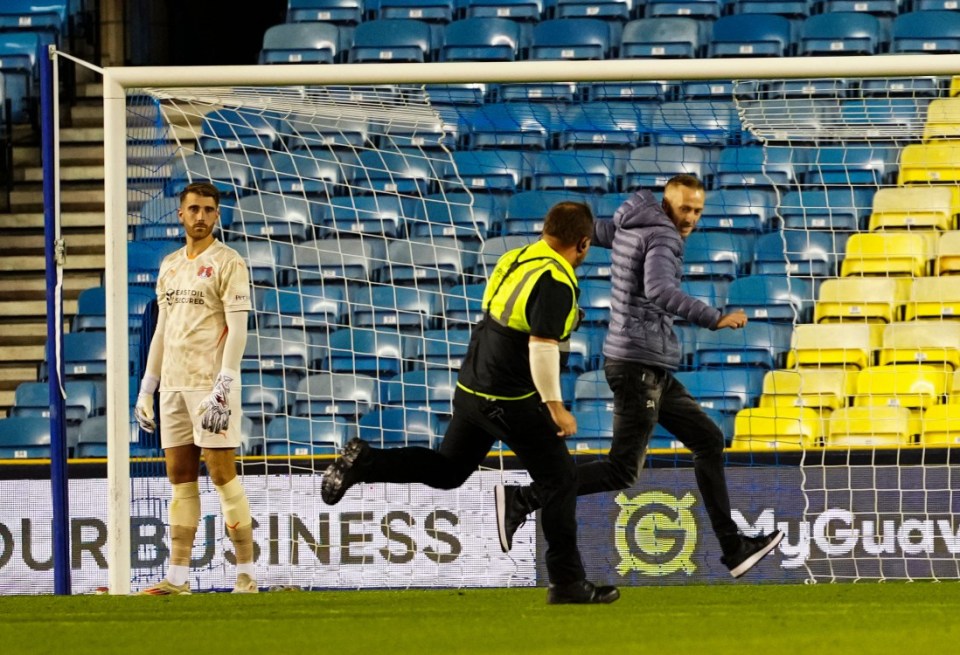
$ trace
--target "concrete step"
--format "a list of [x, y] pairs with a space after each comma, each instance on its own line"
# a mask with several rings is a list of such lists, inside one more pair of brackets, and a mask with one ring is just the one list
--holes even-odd
[[38, 367], [37, 363], [11, 362], [13, 363], [0, 363], [0, 388], [5, 389], [14, 389], [18, 383], [25, 381], [35, 381], [38, 373]]
[[[0, 318], [5, 319], [11, 319], [33, 317], [45, 317], [47, 313], [46, 302], [45, 298], [44, 299], [32, 300], [0, 301]], [[78, 303], [76, 299], [65, 299], [63, 300], [64, 316], [74, 316], [77, 312]], [[4, 324], [4, 331], [8, 327]]]
[[[0, 257], [0, 272], [20, 272], [25, 273], [45, 270], [44, 258], [36, 254], [20, 254]], [[105, 267], [105, 256], [101, 254], [76, 254], [72, 255], [68, 254], [65, 266], [65, 270], [98, 270], [102, 271]]]
[[[104, 229], [104, 213], [100, 212], [61, 212], [61, 227], [64, 231], [76, 229]], [[22, 229], [26, 230], [35, 229], [44, 230], [44, 214], [34, 212], [29, 213], [5, 214], [1, 220], [5, 229]]]
[[[12, 275], [10, 276], [0, 276], [0, 296], [18, 293], [25, 294], [25, 297], [30, 297], [34, 294], [40, 294], [45, 298], [46, 288], [45, 277], [40, 275], [25, 278], [21, 275]], [[76, 297], [82, 290], [100, 285], [100, 274], [77, 272], [63, 276], [63, 291], [65, 297]], [[9, 326], [5, 324], [3, 333], [6, 333]]]
[[8, 416], [9, 410], [15, 403], [15, 390], [11, 389], [8, 390], [4, 389], [0, 391], [0, 416]]
[[[104, 180], [104, 165], [75, 165], [61, 166], [60, 176], [61, 182]], [[170, 177], [171, 171], [171, 164], [145, 166], [132, 164], [127, 167], [128, 179], [156, 179], [158, 183]], [[43, 171], [41, 167], [26, 167], [15, 172], [15, 180], [26, 182], [43, 182]]]
[[39, 345], [35, 344], [28, 345], [24, 344], [12, 345], [0, 345], [0, 361], [9, 362], [19, 361], [32, 362], [39, 362], [43, 360], [45, 355], [45, 345], [46, 339], [44, 338]]
[[[84, 143], [103, 143], [104, 137], [104, 130], [102, 126], [85, 126], [83, 127], [73, 127], [61, 129], [61, 143], [69, 143], [73, 144]], [[170, 133], [166, 134], [166, 139], [171, 142], [195, 142], [199, 139], [200, 125], [186, 125], [172, 124]], [[139, 137], [148, 142], [154, 142], [161, 136], [155, 127], [137, 128], [131, 131], [131, 136]]]
[[[104, 202], [104, 192], [102, 183], [98, 185], [89, 185], [93, 188], [64, 188], [61, 192], [61, 211], [68, 212], [91, 212], [96, 211], [103, 212]], [[28, 185], [19, 185], [10, 193], [11, 213], [34, 213], [43, 211], [43, 192], [34, 184]]]
[[[67, 249], [67, 257], [71, 252], [86, 253], [102, 252], [104, 248], [104, 235], [102, 230], [89, 233], [81, 233], [77, 232], [63, 236]], [[38, 249], [42, 251], [45, 246], [45, 234], [7, 234], [0, 244], [0, 254], [11, 254], [21, 249]]]

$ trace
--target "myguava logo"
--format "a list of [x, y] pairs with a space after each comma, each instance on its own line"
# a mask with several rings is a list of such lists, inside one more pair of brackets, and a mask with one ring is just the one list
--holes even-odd
[[656, 491], [649, 491], [630, 498], [621, 492], [615, 499], [621, 509], [615, 524], [615, 537], [616, 547], [621, 560], [616, 569], [621, 576], [635, 570], [647, 576], [665, 576], [682, 570], [689, 576], [697, 569], [691, 558], [697, 542], [697, 528], [695, 519], [690, 509], [695, 502], [694, 496], [689, 492], [679, 499], [667, 493]]

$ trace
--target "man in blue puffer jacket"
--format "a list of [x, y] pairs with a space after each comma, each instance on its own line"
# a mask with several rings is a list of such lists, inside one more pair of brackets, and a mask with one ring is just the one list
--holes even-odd
[[[614, 395], [613, 442], [607, 459], [578, 465], [578, 495], [629, 488], [636, 482], [654, 426], [660, 422], [692, 452], [697, 484], [723, 553], [722, 561], [734, 577], [742, 576], [782, 541], [782, 531], [754, 537], [742, 536], [733, 522], [723, 466], [724, 435], [673, 374], [679, 364], [681, 353], [678, 340], [672, 328], [675, 315], [710, 330], [743, 328], [748, 319], [742, 311], [726, 314], [683, 292], [681, 285], [684, 240], [695, 228], [705, 205], [704, 185], [691, 175], [677, 175], [668, 181], [660, 204], [648, 190], [639, 191], [622, 203], [611, 221], [596, 221], [592, 244], [612, 249], [611, 319], [603, 348], [606, 378]], [[510, 550], [513, 535], [529, 513], [539, 507], [536, 487], [500, 486], [496, 491], [498, 530], [503, 550]]]

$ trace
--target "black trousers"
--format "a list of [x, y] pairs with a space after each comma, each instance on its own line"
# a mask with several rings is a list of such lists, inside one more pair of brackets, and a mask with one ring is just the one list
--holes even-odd
[[371, 456], [357, 471], [359, 477], [365, 482], [423, 483], [438, 489], [452, 489], [461, 486], [483, 461], [496, 440], [502, 440], [516, 454], [536, 485], [538, 497], [542, 504], [541, 527], [547, 543], [546, 565], [551, 583], [562, 584], [584, 580], [585, 574], [576, 539], [577, 531], [576, 515], [577, 469], [564, 439], [557, 436], [557, 428], [537, 396], [515, 401], [493, 401], [466, 392], [458, 388], [453, 399], [453, 417], [438, 451], [420, 447], [370, 450]]
[[[723, 461], [724, 435], [682, 384], [668, 370], [636, 363], [607, 358], [605, 365], [605, 376], [614, 395], [613, 439], [608, 458], [578, 465], [578, 496], [629, 488], [637, 481], [654, 428], [658, 422], [666, 428], [692, 452], [696, 482], [715, 533], [725, 550], [739, 530], [732, 519]], [[539, 501], [540, 489], [534, 484], [534, 492]]]

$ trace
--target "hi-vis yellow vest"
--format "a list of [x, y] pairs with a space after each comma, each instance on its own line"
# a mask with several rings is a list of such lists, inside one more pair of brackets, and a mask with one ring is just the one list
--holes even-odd
[[549, 274], [556, 280], [570, 287], [573, 300], [560, 341], [566, 340], [575, 327], [578, 317], [577, 293], [578, 283], [573, 267], [542, 239], [528, 246], [507, 252], [499, 259], [486, 287], [482, 303], [483, 310], [500, 325], [528, 334], [530, 330], [526, 315], [526, 304], [533, 288], [542, 275]]

